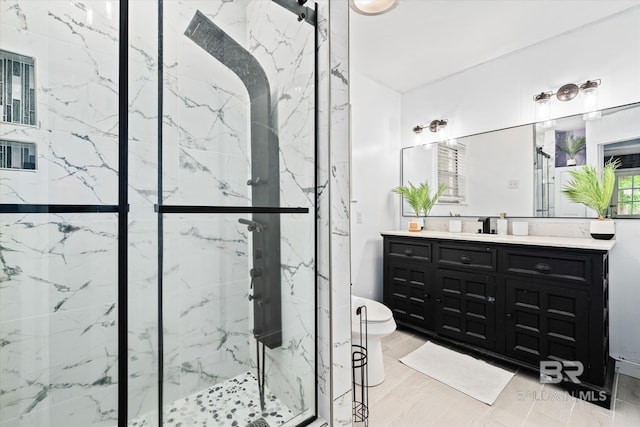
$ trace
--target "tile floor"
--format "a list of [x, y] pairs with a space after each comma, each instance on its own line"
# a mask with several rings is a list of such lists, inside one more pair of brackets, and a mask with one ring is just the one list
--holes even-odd
[[[536, 376], [528, 373], [518, 372], [503, 391], [493, 405], [489, 406], [420, 373], [400, 363], [398, 359], [416, 349], [427, 341], [426, 337], [400, 330], [383, 340], [383, 350], [386, 378], [382, 385], [369, 388], [369, 427], [426, 427], [431, 426], [454, 427], [468, 426], [515, 427], [553, 427], [558, 426], [593, 427], [603, 426], [614, 427], [640, 427], [640, 380], [624, 375], [618, 375], [614, 385], [617, 389], [611, 411], [566, 395], [560, 388], [547, 384], [541, 384]], [[361, 422], [353, 426], [362, 426]]]

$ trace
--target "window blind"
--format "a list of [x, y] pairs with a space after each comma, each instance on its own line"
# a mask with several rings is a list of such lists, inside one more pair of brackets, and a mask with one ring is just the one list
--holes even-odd
[[447, 188], [440, 198], [439, 202], [460, 203], [465, 202], [466, 174], [466, 148], [463, 144], [450, 145], [443, 143], [438, 143], [438, 184], [445, 184]]

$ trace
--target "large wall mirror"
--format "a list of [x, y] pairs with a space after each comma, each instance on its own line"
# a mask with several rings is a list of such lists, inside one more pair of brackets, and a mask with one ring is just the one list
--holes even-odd
[[[597, 216], [582, 205], [572, 203], [560, 191], [570, 178], [569, 170], [588, 164], [600, 169], [606, 160], [612, 157], [619, 158], [622, 165], [617, 171], [616, 187], [610, 211], [614, 218], [640, 218], [640, 103], [602, 110], [599, 118], [586, 120], [580, 114], [548, 122], [531, 124], [458, 138], [455, 142], [426, 144], [402, 149], [402, 183], [445, 183], [449, 188], [431, 212], [432, 216], [495, 216], [504, 211], [509, 217], [566, 217], [581, 218]], [[413, 210], [404, 202], [402, 209], [403, 216], [414, 216]]]

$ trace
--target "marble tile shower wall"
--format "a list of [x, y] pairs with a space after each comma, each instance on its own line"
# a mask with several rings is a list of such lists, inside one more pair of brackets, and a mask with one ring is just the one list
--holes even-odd
[[318, 329], [317, 377], [318, 411], [319, 415], [327, 420], [331, 420], [332, 404], [332, 387], [331, 369], [332, 353], [330, 281], [330, 222], [329, 190], [329, 143], [330, 103], [329, 42], [329, 0], [318, 0], [318, 44], [317, 48], [318, 56], [318, 146], [317, 220], [318, 236], [317, 246], [318, 258], [317, 287], [318, 305], [317, 309]]
[[[113, 425], [116, 417], [117, 382], [117, 218], [113, 215], [5, 215], [1, 217], [0, 255], [0, 426]], [[299, 70], [303, 58], [314, 50], [296, 30], [296, 20], [286, 29], [279, 28], [277, 15], [286, 12], [257, 0], [246, 9], [247, 1], [165, 1], [165, 27], [164, 204], [249, 205], [251, 196], [245, 183], [249, 175], [248, 96], [238, 80], [182, 35], [197, 6], [209, 17], [229, 24], [223, 28], [260, 58], [270, 78], [286, 89], [278, 94], [281, 153], [281, 206], [313, 206], [313, 148], [301, 144], [313, 130], [313, 70]], [[35, 2], [0, 0], [0, 49], [36, 57], [38, 127], [1, 125], [1, 138], [38, 142], [38, 172], [32, 173], [0, 171], [0, 200], [4, 203], [50, 203], [117, 204], [118, 1], [111, 1]], [[235, 218], [167, 217], [165, 228], [165, 332], [166, 402], [255, 366], [250, 336], [251, 320], [247, 301], [250, 236]], [[129, 418], [155, 411], [157, 402], [157, 293], [156, 220], [153, 205], [156, 201], [157, 81], [155, 0], [137, 0], [130, 4], [130, 43], [129, 82], [130, 98], [129, 359]], [[269, 385], [293, 410], [314, 405], [313, 276], [312, 218], [289, 215], [282, 218], [283, 296], [285, 326], [283, 347], [269, 354]], [[262, 36], [272, 30], [284, 35], [286, 43], [270, 45]], [[295, 75], [282, 65], [290, 61], [299, 68]], [[68, 352], [69, 342], [84, 351]]]
[[2, 215], [0, 226], [0, 239], [2, 271], [0, 279], [0, 401], [0, 426], [51, 426], [80, 424], [106, 426], [113, 425], [116, 417], [118, 360], [116, 316], [117, 250], [117, 221], [113, 215], [11, 215]]
[[[264, 67], [272, 88], [272, 100], [277, 106], [277, 126], [280, 150], [280, 206], [314, 207], [315, 166], [314, 159], [315, 148], [314, 127], [315, 123], [314, 28], [304, 22], [299, 22], [293, 14], [273, 2], [253, 1], [247, 9], [248, 33], [247, 45], [250, 51]], [[315, 369], [315, 355], [314, 246], [314, 213], [304, 216], [282, 216], [281, 231], [283, 331], [283, 346], [268, 352], [267, 385], [294, 413], [314, 407]]]
[[348, 54], [348, 35], [349, 31], [348, 12], [348, 3], [325, 0], [318, 0], [318, 66], [319, 70], [318, 129], [319, 148], [318, 153], [318, 274], [317, 278], [318, 300], [318, 413], [333, 425], [351, 425], [350, 366], [351, 362], [350, 345], [351, 324], [349, 319], [350, 305], [349, 196], [349, 165]]
[[[0, 390], [0, 426], [113, 425], [116, 419], [118, 358], [117, 343], [117, 218], [112, 214], [52, 215], [27, 214], [0, 216]], [[118, 104], [118, 3], [101, 1], [65, 2], [33, 2], [2, 0], [0, 4], [0, 49], [36, 58], [37, 126], [24, 126], [0, 123], [0, 138], [37, 143], [37, 172], [0, 170], [0, 200], [5, 203], [117, 204]]]
[[329, 14], [331, 32], [330, 37], [330, 94], [331, 100], [330, 113], [330, 174], [329, 178], [330, 202], [331, 257], [330, 262], [332, 310], [332, 341], [333, 359], [332, 363], [333, 389], [333, 426], [350, 426], [352, 422], [351, 367], [351, 286], [350, 263], [350, 128], [349, 81], [350, 77], [348, 36], [349, 32], [349, 8], [347, 2], [331, 2]]
[[[301, 24], [289, 12], [273, 2], [186, 1], [165, 3], [164, 54], [165, 58], [165, 94], [164, 139], [165, 203], [234, 206], [251, 204], [250, 192], [246, 182], [250, 178], [249, 99], [245, 88], [233, 73], [182, 34], [198, 9], [255, 55], [266, 71], [277, 106], [277, 129], [280, 145], [280, 202], [282, 206], [312, 207], [314, 179], [313, 30], [300, 31]], [[251, 236], [235, 216], [165, 221], [165, 239], [172, 244], [165, 246], [165, 300], [176, 302], [165, 306], [165, 328], [166, 401], [171, 401], [255, 367], [255, 345], [250, 333], [253, 323], [248, 300]], [[313, 216], [281, 216], [281, 242], [283, 290], [283, 347], [267, 351], [267, 383], [270, 389], [293, 410], [302, 410], [313, 406], [314, 369], [313, 230]]]
[[[247, 181], [250, 165], [248, 122], [249, 98], [242, 84], [230, 71], [183, 34], [198, 9], [243, 45], [246, 38], [246, 8], [238, 2], [204, 1], [170, 1], [164, 2], [163, 39], [163, 203], [170, 205], [246, 205], [250, 203]], [[164, 216], [163, 314], [164, 322], [164, 403], [169, 403], [249, 370], [251, 366], [249, 347], [250, 330], [248, 293], [249, 289], [249, 232], [237, 222], [237, 217], [213, 215]]]
[[37, 142], [37, 173], [3, 173], [0, 189], [0, 199], [5, 203], [52, 203], [117, 204], [118, 103], [118, 3], [114, 1], [108, 14], [103, 1], [63, 2], [28, 2], [13, 0], [1, 0], [0, 5], [0, 45], [2, 49], [36, 58], [37, 102], [37, 126], [16, 126], [3, 123], [0, 138]]
[[158, 106], [157, 18], [158, 0], [137, 0], [129, 2], [129, 21], [136, 24], [129, 26], [129, 72], [128, 76], [129, 92], [129, 175], [129, 202], [130, 206], [128, 236], [129, 241], [128, 258], [129, 263], [128, 288], [128, 353], [127, 357], [129, 373], [128, 394], [128, 418], [132, 419], [144, 415], [152, 425], [157, 425], [158, 393], [158, 313], [157, 304], [158, 296], [157, 215], [153, 209], [157, 201], [157, 148]]

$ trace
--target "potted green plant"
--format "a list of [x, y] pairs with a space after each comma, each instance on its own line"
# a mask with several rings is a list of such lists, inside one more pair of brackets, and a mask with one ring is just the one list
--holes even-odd
[[409, 221], [409, 231], [418, 231], [424, 227], [424, 223], [422, 219], [420, 219], [420, 213], [423, 212], [425, 217], [427, 216], [439, 198], [446, 189], [446, 184], [440, 184], [434, 194], [432, 195], [432, 190], [429, 186], [427, 181], [416, 186], [409, 182], [407, 186], [400, 186], [393, 189], [393, 192], [400, 195], [406, 200], [413, 210], [416, 216], [416, 220]]
[[576, 164], [575, 156], [586, 147], [586, 140], [585, 136], [575, 137], [572, 135], [568, 135], [564, 141], [564, 145], [558, 145], [558, 149], [567, 154], [568, 158], [566, 164], [568, 166], [575, 166]]
[[603, 167], [602, 176], [599, 176], [594, 166], [590, 165], [586, 165], [578, 169], [572, 170], [569, 172], [573, 178], [562, 188], [562, 192], [573, 202], [582, 204], [595, 211], [598, 215], [598, 220], [591, 221], [590, 228], [591, 236], [596, 239], [610, 240], [615, 234], [615, 224], [611, 219], [605, 220], [609, 208], [615, 185], [615, 170], [621, 165], [618, 159], [610, 159]]

